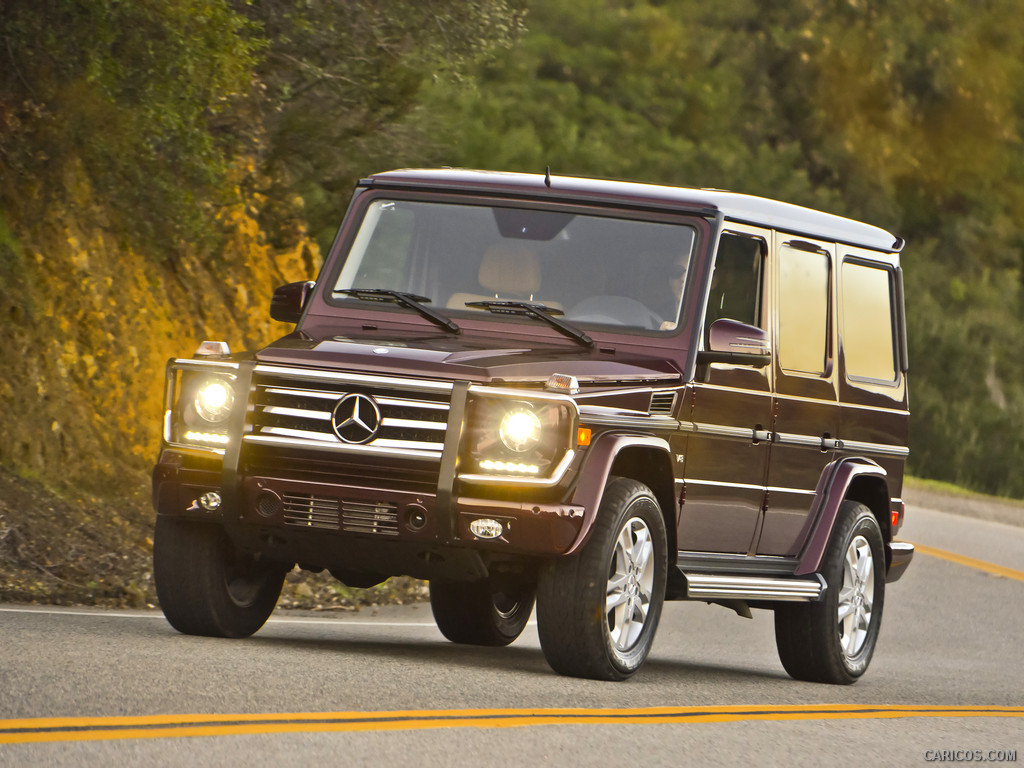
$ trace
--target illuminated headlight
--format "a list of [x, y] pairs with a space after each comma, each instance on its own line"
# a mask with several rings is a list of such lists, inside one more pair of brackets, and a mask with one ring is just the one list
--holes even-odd
[[538, 484], [557, 483], [573, 453], [575, 433], [578, 421], [578, 412], [573, 401], [566, 397], [521, 395], [503, 389], [493, 394], [480, 387], [472, 389], [467, 407], [466, 425], [460, 450], [459, 476], [466, 481], [480, 484], [489, 482]]
[[541, 439], [542, 424], [537, 415], [531, 410], [524, 408], [516, 408], [507, 412], [502, 418], [499, 428], [499, 436], [503, 444], [510, 450], [516, 453], [524, 453], [537, 447]]
[[202, 384], [197, 391], [194, 400], [194, 406], [199, 417], [211, 424], [219, 424], [226, 421], [231, 412], [234, 398], [231, 386], [227, 382], [221, 379], [214, 379]]
[[234, 375], [230, 373], [210, 372], [199, 370], [184, 370], [173, 366], [168, 382], [165, 436], [169, 442], [223, 451], [230, 442], [229, 431], [229, 420], [236, 406]]

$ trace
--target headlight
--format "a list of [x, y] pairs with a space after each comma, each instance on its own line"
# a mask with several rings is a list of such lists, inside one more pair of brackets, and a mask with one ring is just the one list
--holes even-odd
[[535, 449], [540, 442], [542, 426], [540, 419], [532, 410], [525, 408], [516, 408], [506, 412], [501, 420], [499, 428], [499, 436], [503, 444], [513, 452], [522, 453]]
[[214, 379], [201, 384], [195, 395], [194, 404], [197, 414], [204, 420], [212, 424], [218, 424], [226, 421], [232, 409], [234, 397], [231, 387], [227, 382], [221, 379]]
[[506, 484], [552, 485], [559, 481], [573, 455], [574, 439], [578, 416], [575, 404], [569, 397], [531, 394], [481, 387], [472, 387], [467, 407], [466, 425], [460, 451], [459, 476], [463, 481], [479, 484], [499, 483]]
[[236, 404], [234, 373], [193, 369], [193, 364], [172, 361], [169, 371], [165, 425], [165, 438], [167, 442], [222, 451], [230, 442], [229, 433], [229, 421]]

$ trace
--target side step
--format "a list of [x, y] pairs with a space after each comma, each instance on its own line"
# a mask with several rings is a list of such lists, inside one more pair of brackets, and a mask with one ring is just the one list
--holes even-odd
[[816, 573], [813, 578], [791, 578], [787, 579], [739, 575], [713, 575], [683, 572], [686, 582], [686, 595], [688, 599], [713, 601], [728, 600], [759, 601], [816, 601], [820, 599], [826, 587], [824, 579]]

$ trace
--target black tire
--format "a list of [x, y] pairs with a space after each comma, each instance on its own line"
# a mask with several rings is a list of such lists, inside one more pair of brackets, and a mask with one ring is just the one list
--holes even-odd
[[455, 582], [432, 580], [429, 584], [431, 609], [437, 626], [445, 637], [453, 643], [497, 647], [508, 645], [519, 637], [530, 618], [535, 600], [535, 583], [528, 578], [499, 576], [472, 582]]
[[884, 603], [885, 577], [885, 558], [883, 541], [878, 522], [870, 510], [860, 502], [846, 501], [842, 504], [821, 570], [827, 586], [822, 600], [816, 603], [779, 605], [775, 611], [776, 642], [780, 659], [789, 675], [798, 680], [836, 684], [852, 684], [867, 670], [877, 641]]
[[[667, 561], [667, 542], [663, 514], [652, 492], [643, 484], [629, 478], [612, 478], [608, 483], [588, 542], [578, 554], [549, 562], [540, 574], [537, 599], [538, 630], [543, 651], [550, 666], [559, 674], [601, 680], [624, 680], [637, 672], [650, 651], [664, 601]], [[615, 593], [619, 603], [609, 610], [609, 595]]]
[[157, 595], [164, 615], [175, 629], [185, 634], [237, 638], [250, 636], [261, 628], [273, 610], [280, 595], [287, 566], [278, 563], [260, 562], [237, 551], [219, 525], [197, 521], [158, 516], [154, 535], [154, 576]]

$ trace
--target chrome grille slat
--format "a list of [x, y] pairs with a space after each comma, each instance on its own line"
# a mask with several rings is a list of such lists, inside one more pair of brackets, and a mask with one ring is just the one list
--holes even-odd
[[348, 501], [342, 501], [342, 530], [348, 532], [392, 536], [398, 536], [398, 518], [397, 507], [392, 504], [367, 503]]
[[329, 530], [338, 530], [340, 514], [338, 499], [321, 497], [304, 494], [284, 494], [282, 498], [283, 506], [283, 517], [286, 525]]

